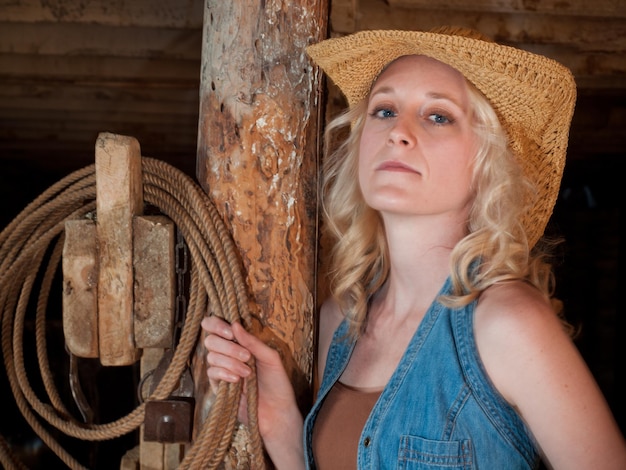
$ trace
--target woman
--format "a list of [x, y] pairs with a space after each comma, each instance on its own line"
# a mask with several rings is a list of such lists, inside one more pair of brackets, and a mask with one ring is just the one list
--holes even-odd
[[328, 127], [327, 149], [334, 129], [350, 125], [350, 136], [325, 162], [324, 203], [326, 226], [334, 240], [330, 278], [332, 295], [320, 311], [318, 366], [322, 373], [315, 403], [304, 422], [278, 354], [241, 328], [213, 317], [205, 319], [208, 376], [213, 387], [221, 380], [235, 382], [250, 375], [246, 361], [255, 356], [257, 369], [259, 430], [272, 461], [280, 469], [407, 468], [457, 468], [518, 469], [537, 468], [541, 459], [555, 469], [626, 469], [626, 444], [600, 391], [558, 315], [558, 302], [551, 298], [552, 274], [539, 243], [557, 197], [575, 98], [575, 85], [570, 72], [552, 60], [495, 43], [473, 31], [445, 27], [433, 32], [367, 31], [310, 46], [307, 52], [345, 94], [351, 108]]

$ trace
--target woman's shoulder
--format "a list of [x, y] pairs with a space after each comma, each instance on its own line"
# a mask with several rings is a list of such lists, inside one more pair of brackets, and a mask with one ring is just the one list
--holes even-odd
[[518, 328], [517, 322], [525, 323], [550, 319], [554, 319], [556, 316], [550, 302], [540, 291], [530, 284], [520, 280], [495, 283], [480, 294], [477, 310], [477, 317], [485, 326], [502, 327], [510, 326]]
[[550, 301], [543, 296], [539, 290], [522, 281], [512, 281], [493, 285], [485, 290], [480, 296], [475, 315], [474, 329], [478, 351], [488, 374], [498, 389], [509, 402], [514, 402], [513, 396], [520, 386], [519, 381], [524, 380], [524, 373], [532, 374], [532, 367], [546, 367], [548, 362], [562, 360], [562, 351], [557, 345], [563, 345], [569, 352], [570, 340], [561, 320], [552, 308]]

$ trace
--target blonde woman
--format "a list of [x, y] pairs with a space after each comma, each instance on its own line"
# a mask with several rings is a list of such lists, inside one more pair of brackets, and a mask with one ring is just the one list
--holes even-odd
[[321, 469], [528, 469], [537, 468], [542, 460], [553, 469], [626, 469], [626, 445], [602, 394], [570, 338], [557, 301], [551, 298], [553, 276], [542, 250], [542, 236], [558, 193], [575, 99], [575, 83], [568, 69], [549, 59], [495, 43], [475, 32], [452, 27], [429, 32], [367, 31], [309, 46], [308, 53], [348, 97], [349, 110], [329, 126], [327, 141], [337, 128], [350, 127], [348, 139], [324, 160], [324, 223], [334, 241], [330, 274], [332, 295], [321, 308], [318, 358], [321, 374], [315, 402], [306, 419], [301, 416], [290, 384], [277, 353], [236, 324], [229, 325], [215, 317], [205, 319], [208, 376], [213, 387], [221, 380], [236, 382], [251, 374], [246, 362], [253, 355], [257, 363], [259, 429], [269, 455], [278, 469], [316, 468]]

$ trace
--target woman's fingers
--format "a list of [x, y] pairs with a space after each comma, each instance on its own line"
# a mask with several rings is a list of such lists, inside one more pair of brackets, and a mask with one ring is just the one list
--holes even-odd
[[201, 324], [202, 328], [209, 334], [215, 334], [223, 337], [226, 339], [233, 339], [234, 337], [230, 325], [224, 320], [218, 317], [214, 316], [207, 316], [202, 319]]
[[208, 317], [202, 320], [202, 327], [208, 333], [204, 340], [204, 344], [207, 351], [206, 359], [209, 366], [207, 372], [212, 388], [217, 385], [216, 381], [223, 380], [229, 382], [235, 382], [250, 375], [252, 369], [245, 363], [250, 359], [251, 355], [247, 349], [234, 341], [234, 336], [230, 325], [223, 320], [216, 317]]
[[270, 362], [275, 355], [274, 350], [260, 339], [251, 333], [250, 333], [239, 323], [233, 323], [231, 327], [231, 332], [237, 342], [259, 360], [262, 361], [270, 360]]

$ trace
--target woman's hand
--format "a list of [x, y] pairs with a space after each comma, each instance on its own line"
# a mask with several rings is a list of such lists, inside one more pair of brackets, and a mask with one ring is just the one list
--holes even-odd
[[[206, 360], [208, 364], [207, 373], [211, 387], [215, 390], [220, 380], [234, 383], [251, 376], [252, 370], [247, 363], [251, 357], [255, 358], [258, 389], [258, 419], [259, 431], [268, 452], [277, 468], [301, 468], [304, 464], [302, 443], [303, 421], [297, 403], [294, 391], [278, 352], [247, 331], [238, 323], [229, 324], [218, 317], [213, 316], [203, 319], [202, 327], [207, 333], [204, 343], [207, 350]], [[247, 423], [247, 408], [246, 397], [244, 393], [239, 408], [239, 417], [242, 422]]]
[[250, 368], [246, 363], [250, 360], [251, 356], [250, 352], [244, 347], [240, 346], [235, 339], [232, 327], [226, 321], [214, 316], [203, 318], [201, 325], [207, 334], [204, 340], [204, 344], [207, 351], [206, 359], [209, 366], [207, 372], [211, 388], [216, 391], [219, 381], [224, 381], [234, 383], [238, 382], [241, 378], [245, 378], [249, 376], [251, 372]]

